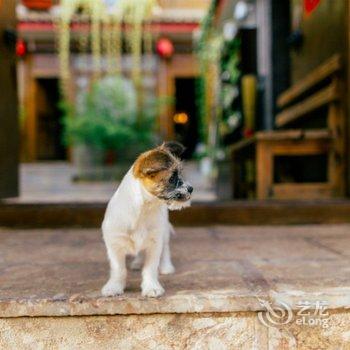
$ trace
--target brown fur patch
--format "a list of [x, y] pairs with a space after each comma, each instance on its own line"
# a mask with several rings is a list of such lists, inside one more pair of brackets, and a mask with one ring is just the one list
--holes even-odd
[[175, 169], [180, 169], [181, 164], [179, 160], [166, 150], [159, 147], [140, 155], [134, 164], [133, 171], [134, 176], [140, 180], [145, 188], [152, 194], [156, 196], [161, 196], [162, 192], [166, 189], [169, 179]]
[[168, 142], [164, 142], [160, 147], [160, 149], [164, 149], [173, 155], [177, 157], [179, 157], [184, 153], [185, 149], [185, 147], [181, 144], [178, 142], [174, 141], [170, 141]]

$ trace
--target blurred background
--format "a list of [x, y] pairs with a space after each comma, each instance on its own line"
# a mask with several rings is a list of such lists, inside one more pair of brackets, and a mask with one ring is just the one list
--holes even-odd
[[[350, 249], [350, 191], [349, 112], [350, 90], [350, 0], [0, 0], [0, 349], [255, 349], [350, 349]], [[100, 291], [108, 276], [108, 264], [100, 228], [108, 200], [139, 153], [168, 140], [180, 141], [186, 146], [184, 175], [194, 188], [192, 205], [184, 211], [170, 211], [170, 219], [177, 233], [171, 240], [175, 275], [160, 276], [167, 294], [153, 302], [140, 295], [141, 273], [129, 271], [125, 295], [114, 299], [101, 297]]]
[[139, 153], [166, 140], [176, 140], [186, 145], [186, 175], [195, 187], [194, 199], [200, 201], [243, 199], [313, 199], [343, 197], [348, 195], [348, 101], [349, 23], [348, 4], [346, 0], [138, 0], [25, 0], [19, 1], [1, 0], [0, 4], [1, 28], [0, 78], [1, 98], [0, 196], [17, 201], [107, 201], [125, 172]]

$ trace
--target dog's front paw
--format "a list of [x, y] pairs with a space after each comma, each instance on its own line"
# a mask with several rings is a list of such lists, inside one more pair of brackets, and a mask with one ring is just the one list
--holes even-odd
[[147, 297], [158, 297], [164, 294], [165, 291], [158, 281], [146, 281], [142, 283], [142, 296]]
[[122, 284], [117, 283], [114, 281], [109, 280], [104, 286], [101, 291], [102, 295], [106, 297], [120, 295], [124, 293], [124, 286], [120, 285]]

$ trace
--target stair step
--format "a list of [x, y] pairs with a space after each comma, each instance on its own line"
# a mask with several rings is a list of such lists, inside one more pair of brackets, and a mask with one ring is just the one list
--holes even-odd
[[[273, 225], [339, 223], [350, 223], [350, 200], [333, 200], [304, 200], [300, 201], [292, 200], [279, 201], [275, 200], [261, 201], [205, 202], [201, 203], [197, 202], [185, 210], [170, 212], [171, 221], [176, 225], [185, 226], [228, 225]], [[39, 202], [34, 203], [30, 202], [24, 203], [8, 201], [0, 201], [0, 226], [23, 228], [23, 227], [42, 228], [76, 227], [95, 228], [101, 225], [107, 203], [98, 202], [94, 203], [74, 202], [61, 203]]]
[[165, 296], [158, 299], [143, 298], [140, 294], [140, 272], [129, 272], [126, 294], [115, 298], [105, 298], [100, 295], [100, 288], [107, 279], [108, 266], [103, 242], [99, 230], [58, 229], [54, 230], [0, 230], [2, 246], [0, 312], [3, 317], [131, 314], [258, 311], [262, 309], [257, 298], [298, 300], [302, 297], [314, 300], [322, 290], [324, 298], [329, 298], [333, 308], [346, 307], [349, 300], [343, 298], [350, 293], [350, 278], [348, 272], [347, 247], [350, 242], [350, 225], [316, 226], [260, 227], [237, 227], [179, 228], [172, 242], [173, 259], [177, 270], [174, 275], [161, 276], [161, 281], [166, 290]]
[[[0, 229], [1, 250], [0, 279], [0, 349], [19, 349], [24, 344], [36, 348], [77, 348], [92, 349], [127, 348], [157, 348], [268, 349], [281, 342], [285, 349], [295, 349], [286, 345], [304, 342], [312, 336], [314, 348], [339, 348], [343, 341], [349, 342], [350, 312], [350, 276], [348, 268], [350, 236], [350, 224], [337, 225], [273, 226], [220, 226], [180, 228], [172, 239], [173, 261], [177, 272], [173, 275], [161, 276], [160, 280], [166, 291], [165, 295], [157, 299], [145, 298], [140, 295], [140, 272], [129, 272], [126, 294], [119, 297], [105, 298], [100, 295], [100, 289], [108, 277], [108, 265], [100, 231], [95, 229]], [[316, 318], [329, 320], [329, 328], [299, 325], [297, 321], [302, 301], [314, 305], [323, 301], [327, 315]], [[285, 308], [286, 315], [294, 315], [286, 324], [264, 324], [266, 305]]]

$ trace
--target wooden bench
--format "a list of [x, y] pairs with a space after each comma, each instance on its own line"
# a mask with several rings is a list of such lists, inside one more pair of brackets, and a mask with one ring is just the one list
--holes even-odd
[[[231, 146], [233, 161], [233, 186], [235, 198], [254, 197], [261, 199], [273, 198], [280, 199], [296, 199], [305, 198], [312, 199], [336, 197], [341, 197], [345, 195], [345, 179], [346, 123], [341, 74], [342, 68], [342, 61], [340, 55], [335, 55], [313, 71], [302, 80], [280, 95], [277, 104], [281, 111], [275, 118], [275, 124], [276, 130], [270, 131], [257, 132], [253, 137], [243, 140]], [[276, 165], [279, 161], [285, 164], [292, 163], [293, 159], [303, 159], [307, 162], [315, 158], [324, 160], [325, 166], [325, 178], [320, 181], [291, 181], [287, 178], [281, 180], [281, 174], [278, 174], [279, 169]], [[312, 127], [312, 123], [322, 114], [324, 110], [324, 117], [323, 126]], [[292, 169], [297, 172], [303, 169]]]

